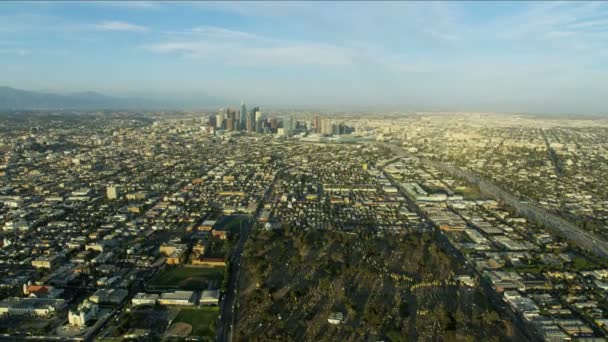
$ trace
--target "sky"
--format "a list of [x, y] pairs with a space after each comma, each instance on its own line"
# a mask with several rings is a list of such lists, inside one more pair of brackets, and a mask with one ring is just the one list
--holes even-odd
[[55, 92], [95, 91], [115, 96], [164, 97], [175, 99], [191, 99], [206, 95], [255, 105], [272, 106], [393, 107], [402, 109], [511, 112], [606, 113], [608, 89], [608, 2], [476, 2], [276, 2], [86, 2], [0, 2], [0, 84], [22, 89]]

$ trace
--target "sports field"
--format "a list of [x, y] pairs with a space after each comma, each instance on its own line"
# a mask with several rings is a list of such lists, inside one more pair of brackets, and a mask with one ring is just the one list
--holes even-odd
[[189, 324], [192, 328], [188, 336], [214, 337], [217, 323], [217, 318], [219, 314], [219, 307], [202, 307], [200, 308], [188, 308], [182, 309], [172, 323], [180, 323]]
[[224, 267], [187, 267], [179, 266], [177, 267], [168, 267], [161, 271], [151, 282], [150, 287], [155, 288], [177, 288], [191, 290], [195, 290], [206, 289], [208, 281], [214, 281], [217, 287], [222, 282], [224, 271]]

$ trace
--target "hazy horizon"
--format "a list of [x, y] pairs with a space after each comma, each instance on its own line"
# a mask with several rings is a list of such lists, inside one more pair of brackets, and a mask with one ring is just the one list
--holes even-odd
[[153, 98], [163, 96], [174, 101], [194, 101], [203, 94], [233, 102], [244, 100], [248, 103], [281, 106], [396, 108], [423, 110], [606, 114], [602, 96], [608, 91], [608, 68], [604, 63], [608, 56], [608, 2], [508, 2], [488, 3], [466, 2], [399, 3], [231, 2], [162, 3], [158, 2], [4, 2], [0, 16], [0, 84], [24, 90], [63, 93], [93, 91], [112, 96]]

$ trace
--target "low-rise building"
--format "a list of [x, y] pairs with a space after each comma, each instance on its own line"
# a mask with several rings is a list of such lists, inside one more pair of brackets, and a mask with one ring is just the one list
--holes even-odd
[[85, 300], [78, 306], [76, 310], [70, 310], [68, 314], [68, 320], [70, 325], [75, 326], [86, 326], [87, 322], [88, 322], [96, 316], [98, 311], [98, 305], [93, 303], [88, 300]]
[[89, 297], [90, 301], [97, 304], [118, 304], [122, 302], [128, 295], [128, 291], [123, 289], [98, 289], [94, 294]]
[[219, 290], [204, 290], [201, 295], [200, 302], [201, 305], [219, 305]]
[[19, 298], [15, 297], [13, 298], [8, 298], [0, 301], [0, 315], [21, 315], [42, 316], [40, 317], [50, 316], [65, 307], [65, 301], [62, 299], [34, 298]]
[[54, 256], [41, 256], [31, 261], [32, 266], [36, 268], [43, 268], [50, 269], [54, 268], [57, 264], [58, 260], [58, 257]]
[[161, 294], [157, 302], [161, 305], [178, 305], [189, 306], [195, 304], [195, 292], [191, 291], [175, 291], [171, 292], [166, 292]]
[[343, 313], [341, 312], [332, 312], [329, 316], [327, 322], [328, 320], [328, 323], [337, 325], [342, 323], [343, 321]]
[[157, 294], [145, 293], [138, 293], [136, 294], [135, 294], [131, 301], [133, 305], [152, 305], [156, 304], [158, 299], [159, 299], [159, 295]]

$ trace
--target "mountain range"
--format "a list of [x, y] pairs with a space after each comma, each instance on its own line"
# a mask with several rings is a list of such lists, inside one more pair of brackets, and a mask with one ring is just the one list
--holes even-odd
[[110, 96], [94, 92], [81, 92], [66, 94], [60, 94], [41, 92], [23, 90], [5, 86], [0, 86], [0, 110], [56, 110], [60, 109], [83, 110], [118, 109], [128, 110], [143, 109], [184, 109], [199, 108], [219, 106], [227, 102], [224, 100], [205, 95], [203, 95], [181, 101], [173, 99], [118, 97]]

